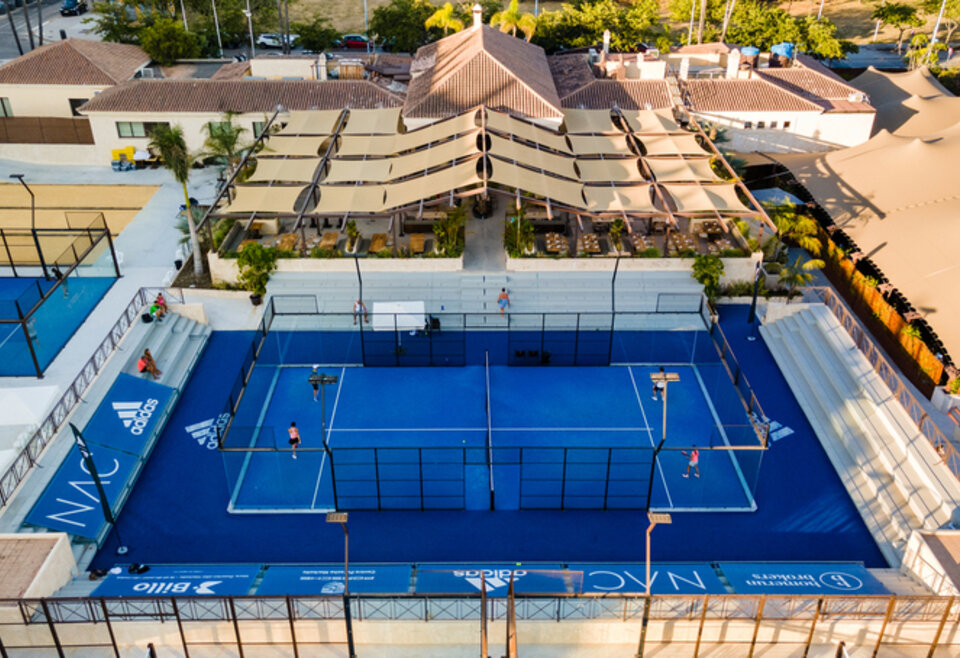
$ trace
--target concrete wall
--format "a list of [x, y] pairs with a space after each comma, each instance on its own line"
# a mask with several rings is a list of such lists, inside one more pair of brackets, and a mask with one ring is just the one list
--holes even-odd
[[262, 56], [250, 60], [251, 70], [249, 74], [253, 77], [271, 79], [294, 78], [301, 78], [305, 80], [317, 80], [317, 58], [297, 57], [286, 58], [282, 57], [266, 57]]
[[70, 107], [69, 99], [80, 99], [89, 100], [97, 93], [110, 87], [108, 86], [55, 85], [22, 85], [0, 84], [0, 98], [9, 98], [14, 117], [74, 117]]
[[[511, 258], [507, 257], [507, 271], [516, 272], [612, 272], [615, 265], [615, 257], [575, 258]], [[642, 272], [690, 272], [694, 261], [694, 258], [645, 258], [625, 257], [620, 260], [619, 271]], [[761, 256], [759, 252], [748, 257], [736, 258], [723, 258], [724, 272], [721, 282], [725, 284], [735, 281], [752, 281], [757, 261]]]
[[85, 165], [100, 165], [109, 164], [109, 152], [105, 161], [99, 148], [95, 145], [57, 144], [0, 144], [0, 159], [7, 159], [40, 164]]
[[[937, 594], [943, 596], [953, 596], [960, 595], [960, 591], [947, 573], [947, 570], [930, 547], [925, 538], [926, 533], [915, 531], [910, 536], [904, 558], [900, 568], [902, 572], [913, 577], [926, 585]], [[941, 530], [931, 534], [948, 535], [955, 537], [960, 536], [960, 531]]]
[[[756, 151], [779, 152], [813, 152], [861, 144], [869, 139], [875, 117], [874, 113], [771, 112], [693, 112], [698, 120], [728, 127], [729, 144], [725, 145], [735, 151], [745, 152]], [[743, 128], [748, 120], [753, 127], [749, 129]], [[767, 127], [763, 129], [757, 128], [760, 121]], [[770, 128], [773, 122], [777, 123], [777, 129]], [[790, 127], [784, 128], [784, 122], [790, 122]]]

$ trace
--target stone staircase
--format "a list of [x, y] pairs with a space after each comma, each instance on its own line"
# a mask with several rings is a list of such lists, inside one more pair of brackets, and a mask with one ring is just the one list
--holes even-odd
[[912, 530], [935, 529], [947, 523], [960, 502], [960, 485], [926, 439], [829, 310], [823, 305], [797, 305], [761, 327], [760, 332], [835, 468], [883, 553], [892, 566], [899, 566]]

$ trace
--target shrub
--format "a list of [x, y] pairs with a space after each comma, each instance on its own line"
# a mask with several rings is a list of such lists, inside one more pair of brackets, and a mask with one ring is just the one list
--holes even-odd
[[651, 246], [642, 251], [637, 253], [637, 256], [643, 258], [661, 258], [661, 253], [658, 247], [654, 246]]
[[753, 289], [753, 284], [749, 281], [733, 281], [726, 285], [720, 287], [719, 293], [725, 296], [736, 297], [748, 296], [752, 295]]
[[310, 258], [320, 258], [329, 259], [336, 258], [342, 255], [337, 249], [327, 249], [316, 246], [310, 251]]
[[719, 282], [724, 272], [724, 266], [722, 260], [718, 256], [711, 254], [696, 255], [692, 268], [691, 276], [704, 286], [704, 291], [709, 301], [713, 301], [717, 294], [719, 286]]
[[746, 255], [743, 249], [735, 248], [733, 249], [725, 249], [721, 250], [720, 258], [732, 258], [743, 257]]
[[243, 288], [254, 294], [264, 295], [266, 291], [266, 286], [271, 274], [276, 270], [277, 252], [276, 248], [266, 248], [258, 243], [252, 243], [245, 246], [243, 250], [237, 255], [237, 262], [239, 270], [238, 281]]

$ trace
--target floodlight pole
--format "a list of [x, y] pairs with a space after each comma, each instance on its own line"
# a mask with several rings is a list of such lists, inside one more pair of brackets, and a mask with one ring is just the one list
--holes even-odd
[[674, 372], [663, 372], [662, 367], [659, 372], [650, 373], [650, 378], [654, 385], [659, 382], [663, 382], [663, 403], [662, 436], [660, 442], [655, 448], [651, 465], [651, 473], [648, 483], [648, 488], [647, 507], [649, 508], [652, 497], [652, 492], [655, 472], [658, 456], [665, 444], [667, 433], [667, 412], [668, 390], [668, 383], [680, 381], [679, 374]]
[[31, 199], [31, 232], [37, 252], [40, 263], [43, 273], [45, 279], [49, 279], [46, 265], [36, 231], [35, 216], [35, 196], [31, 189], [24, 180], [24, 174], [13, 173], [8, 176], [12, 179], [17, 179], [29, 194]]
[[344, 613], [348, 646], [348, 658], [356, 658], [352, 626], [352, 620], [349, 597], [349, 562], [348, 558], [349, 540], [349, 536], [347, 524], [348, 518], [348, 513], [344, 512], [329, 512], [326, 516], [327, 523], [339, 523], [343, 529], [345, 541], [344, 558], [344, 594], [343, 599]]
[[670, 514], [666, 513], [655, 513], [648, 511], [647, 516], [649, 523], [646, 533], [645, 592], [644, 612], [642, 620], [641, 632], [636, 656], [639, 658], [644, 655], [644, 650], [646, 634], [648, 626], [651, 603], [650, 599], [651, 591], [651, 534], [654, 528], [658, 524], [672, 524], [672, 518]]
[[252, 25], [252, 12], [250, 8], [250, 1], [246, 0], [246, 9], [242, 13], [246, 16], [248, 23], [249, 32], [251, 48], [251, 55], [250, 59], [255, 58], [255, 46], [254, 35]]

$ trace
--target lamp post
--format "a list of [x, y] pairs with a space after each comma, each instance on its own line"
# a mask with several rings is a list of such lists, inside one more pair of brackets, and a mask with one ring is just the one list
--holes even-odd
[[668, 513], [656, 513], [647, 511], [647, 515], [649, 523], [646, 533], [646, 560], [645, 565], [646, 569], [645, 576], [645, 594], [650, 597], [651, 589], [651, 535], [655, 526], [659, 524], [672, 524], [672, 516]]
[[246, 0], [246, 8], [243, 12], [247, 19], [248, 23], [249, 32], [251, 49], [251, 55], [250, 59], [253, 59], [255, 56], [255, 46], [254, 35], [252, 25], [252, 12], [250, 8], [250, 1]]
[[217, 38], [218, 46], [218, 56], [222, 58], [223, 56], [223, 51], [222, 40], [219, 23], [217, 10], [216, 5], [216, 0], [211, 0], [214, 21]]
[[659, 444], [655, 447], [651, 466], [651, 472], [648, 484], [648, 491], [647, 506], [649, 507], [652, 496], [654, 474], [657, 464], [657, 458], [665, 443], [667, 434], [667, 414], [668, 384], [672, 382], [680, 382], [679, 374], [674, 372], [664, 372], [663, 368], [660, 368], [659, 372], [650, 373], [650, 379], [654, 385], [660, 382], [664, 383], [662, 392], [663, 400], [662, 435]]
[[348, 513], [344, 512], [327, 512], [326, 519], [326, 523], [339, 523], [343, 529], [345, 541], [344, 558], [344, 592], [343, 603], [348, 645], [348, 654], [349, 658], [356, 658], [354, 645], [349, 597], [349, 563], [348, 559], [349, 537], [347, 525], [348, 517]]
[[31, 189], [24, 180], [24, 174], [13, 173], [8, 176], [12, 179], [17, 179], [29, 194], [31, 199], [31, 232], [45, 279], [49, 279], [46, 266], [36, 232], [35, 217], [35, 196]]

